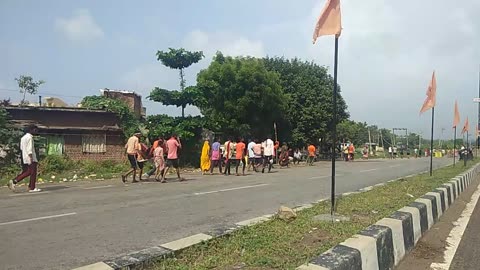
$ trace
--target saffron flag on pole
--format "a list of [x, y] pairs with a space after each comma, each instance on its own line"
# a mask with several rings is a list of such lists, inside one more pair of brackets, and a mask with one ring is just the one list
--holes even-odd
[[454, 113], [453, 128], [456, 128], [457, 126], [460, 122], [460, 115], [459, 113], [457, 101], [455, 101]]
[[341, 23], [341, 19], [340, 0], [327, 0], [327, 1], [318, 19], [313, 35], [313, 43], [315, 43], [318, 37], [326, 35], [335, 35], [338, 37], [340, 36], [342, 29]]
[[435, 74], [435, 70], [432, 75], [432, 78], [426, 93], [427, 97], [420, 111], [420, 114], [430, 109], [435, 107], [436, 101], [436, 87], [437, 89]]
[[467, 116], [466, 121], [462, 130], [461, 134], [465, 134], [464, 133], [469, 131], [469, 121]]

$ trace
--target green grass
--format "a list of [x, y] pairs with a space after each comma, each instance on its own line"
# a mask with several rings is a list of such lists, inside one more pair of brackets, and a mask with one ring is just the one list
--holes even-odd
[[[212, 240], [184, 250], [176, 255], [176, 257], [157, 262], [149, 269], [251, 269], [294, 269], [302, 264], [355, 234], [364, 228], [387, 216], [449, 180], [453, 177], [466, 170], [464, 166], [458, 166], [454, 167], [447, 167], [439, 169], [434, 172], [434, 177], [424, 174], [396, 181], [364, 193], [356, 194], [341, 198], [339, 202], [337, 212], [350, 217], [352, 221], [337, 223], [312, 221], [313, 216], [324, 213], [330, 213], [329, 201], [318, 203], [312, 208], [300, 212], [296, 220], [288, 223], [278, 219], [274, 219], [258, 225], [243, 228], [229, 236]], [[469, 162], [468, 168], [474, 165], [477, 161]]]
[[[122, 172], [128, 171], [129, 167], [125, 162], [119, 162], [111, 160], [99, 161], [88, 160], [82, 161], [73, 161], [67, 158], [60, 156], [49, 156], [40, 160], [38, 170], [38, 180], [40, 183], [45, 182], [63, 182], [64, 180], [73, 181], [76, 174], [76, 181], [84, 180], [109, 179], [119, 176]], [[0, 186], [6, 185], [9, 180], [14, 178], [21, 170], [20, 165], [12, 165], [0, 170]], [[145, 165], [147, 171], [151, 167], [151, 165]], [[27, 183], [26, 179], [24, 183]]]

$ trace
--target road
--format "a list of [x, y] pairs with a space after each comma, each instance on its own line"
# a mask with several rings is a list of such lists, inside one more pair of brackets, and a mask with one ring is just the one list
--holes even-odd
[[450, 266], [450, 270], [474, 269], [479, 269], [478, 261], [478, 257], [480, 253], [480, 236], [479, 232], [480, 224], [480, 201], [478, 201], [468, 223], [454, 257]]
[[[311, 167], [297, 167], [285, 169], [276, 169], [270, 174], [252, 174], [242, 177], [187, 175], [188, 181], [163, 184], [155, 182], [123, 185], [120, 180], [91, 183], [79, 182], [44, 186], [44, 192], [36, 194], [12, 193], [7, 189], [0, 189], [0, 260], [2, 269], [68, 269], [115, 257], [122, 254], [175, 240], [180, 238], [262, 215], [274, 213], [280, 205], [295, 206], [329, 197], [330, 187], [330, 163], [321, 162]], [[337, 194], [353, 191], [390, 180], [428, 170], [429, 159], [377, 160], [349, 163], [337, 162]], [[434, 159], [434, 167], [450, 164], [450, 159]]]

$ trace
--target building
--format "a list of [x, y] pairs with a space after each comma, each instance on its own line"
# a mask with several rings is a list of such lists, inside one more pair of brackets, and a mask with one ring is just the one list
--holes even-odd
[[124, 140], [122, 131], [120, 127], [120, 121], [115, 113], [99, 110], [89, 110], [81, 108], [37, 107], [29, 107], [7, 106], [5, 108], [9, 115], [10, 120], [18, 127], [23, 127], [29, 124], [36, 124], [39, 128], [39, 134], [43, 142], [40, 148], [41, 154], [48, 155], [63, 155], [67, 156], [73, 160], [120, 160], [124, 154]]
[[124, 101], [133, 113], [139, 118], [145, 117], [146, 113], [146, 108], [142, 106], [142, 96], [134, 92], [128, 91], [118, 90], [114, 90], [106, 88], [103, 89], [100, 89], [101, 95], [110, 98]]

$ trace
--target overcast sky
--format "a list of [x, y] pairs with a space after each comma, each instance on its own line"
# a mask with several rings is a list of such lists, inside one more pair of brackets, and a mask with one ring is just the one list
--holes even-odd
[[[175, 47], [184, 47], [191, 50], [204, 50], [206, 58], [187, 70], [187, 85], [195, 84], [196, 72], [208, 66], [215, 51], [219, 50], [228, 55], [274, 56], [297, 57], [306, 60], [312, 60], [333, 70], [333, 37], [321, 37], [314, 46], [311, 41], [315, 21], [325, 0], [260, 0], [228, 1], [222, 0], [186, 1], [130, 1], [106, 0], [102, 1], [0, 0], [0, 98], [11, 97], [14, 102], [20, 99], [14, 78], [24, 73], [47, 82], [40, 90], [44, 96], [56, 96], [73, 105], [86, 95], [99, 94], [99, 88], [122, 89], [136, 91], [142, 95], [149, 114], [163, 113], [180, 115], [180, 108], [168, 107], [144, 100], [154, 86], [172, 89], [178, 89], [178, 73], [162, 66], [156, 59], [155, 51]], [[458, 99], [462, 121], [469, 115], [472, 133], [477, 119], [477, 106], [471, 100], [478, 95], [480, 52], [480, 1], [414, 0], [391, 1], [381, 0], [343, 0], [342, 4], [343, 30], [340, 42], [338, 79], [352, 119], [378, 125], [385, 128], [402, 127], [429, 136], [430, 112], [418, 116], [433, 69], [437, 75], [436, 139], [440, 134], [440, 129], [445, 128], [444, 137], [451, 137], [454, 99]], [[188, 108], [187, 113], [197, 113], [196, 108]]]

